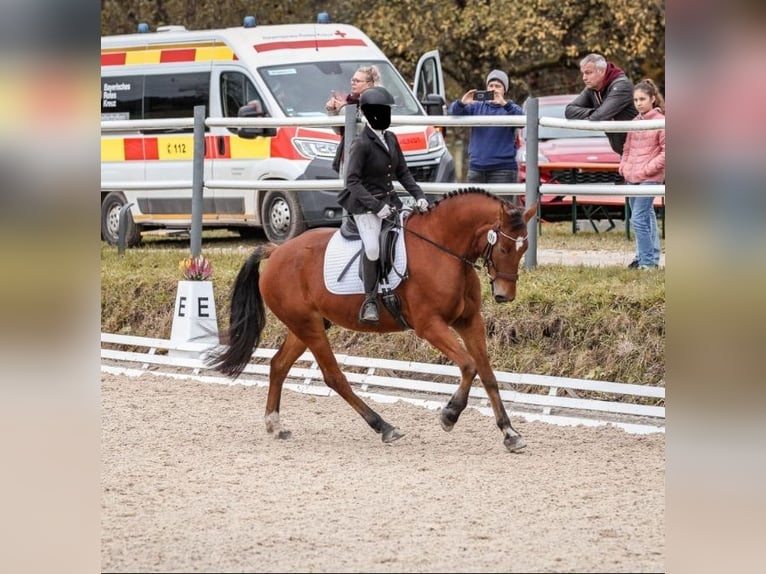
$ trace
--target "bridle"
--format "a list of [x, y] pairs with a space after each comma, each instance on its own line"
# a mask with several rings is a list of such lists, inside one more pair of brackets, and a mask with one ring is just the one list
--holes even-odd
[[[515, 242], [517, 251], [522, 248], [524, 241], [527, 241], [528, 235], [520, 236], [515, 238], [507, 234], [500, 229], [500, 224], [496, 223], [492, 229], [488, 230], [487, 235], [487, 244], [479, 257], [484, 260], [484, 266], [491, 283], [497, 278], [504, 279], [510, 281], [518, 281], [518, 273], [505, 273], [498, 270], [497, 269], [492, 258], [492, 254], [494, 247], [498, 240], [498, 235]], [[470, 260], [464, 256], [454, 252], [446, 247], [415, 231], [401, 225], [397, 221], [396, 226], [416, 236], [477, 270], [481, 270], [481, 266]]]
[[515, 242], [516, 249], [519, 250], [523, 247], [523, 244], [527, 239], [529, 235], [519, 236], [515, 238], [503, 232], [500, 228], [500, 224], [496, 223], [494, 227], [487, 232], [487, 244], [480, 257], [484, 260], [486, 270], [491, 283], [497, 278], [504, 279], [510, 281], [517, 281], [519, 276], [517, 272], [511, 273], [502, 272], [497, 269], [492, 258], [492, 252], [498, 240], [499, 235], [511, 241]]

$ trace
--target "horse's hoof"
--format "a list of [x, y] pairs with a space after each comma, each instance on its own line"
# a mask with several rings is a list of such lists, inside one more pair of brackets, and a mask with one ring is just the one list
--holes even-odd
[[446, 411], [442, 410], [439, 417], [440, 424], [443, 430], [447, 432], [451, 432], [454, 426], [455, 421], [449, 419], [446, 415]]
[[277, 439], [284, 440], [290, 438], [291, 434], [291, 431], [287, 430], [280, 430], [275, 434], [275, 438]]
[[504, 440], [504, 444], [510, 453], [519, 452], [526, 447], [526, 443], [521, 436], [514, 436], [510, 437], [506, 437]]
[[390, 443], [395, 441], [404, 436], [404, 434], [396, 428], [392, 427], [391, 429], [383, 433], [382, 438], [383, 443]]

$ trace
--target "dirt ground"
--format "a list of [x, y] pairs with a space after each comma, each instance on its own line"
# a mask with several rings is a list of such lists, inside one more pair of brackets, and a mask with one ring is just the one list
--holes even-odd
[[264, 432], [265, 387], [206, 384], [145, 375], [138, 379], [102, 373], [102, 570], [108, 572], [652, 572], [665, 570], [665, 434], [633, 435], [612, 427], [562, 427], [512, 418], [529, 445], [520, 455], [507, 453], [493, 419], [468, 408], [450, 434], [442, 431], [435, 412], [401, 402], [370, 405], [406, 435], [387, 446], [340, 397], [317, 397], [284, 390], [281, 407], [281, 420], [293, 437], [279, 441]]

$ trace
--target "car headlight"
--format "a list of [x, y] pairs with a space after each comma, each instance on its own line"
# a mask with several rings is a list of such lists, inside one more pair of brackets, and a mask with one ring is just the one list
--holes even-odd
[[440, 131], [436, 130], [429, 138], [428, 144], [428, 148], [429, 152], [434, 151], [440, 149], [445, 146], [444, 140]]
[[[517, 152], [517, 161], [521, 163], [526, 163], [526, 149], [520, 148]], [[548, 158], [543, 154], [538, 151], [538, 163], [548, 163]]]
[[303, 156], [311, 159], [318, 158], [334, 158], [337, 150], [338, 142], [331, 142], [324, 140], [298, 138], [294, 138], [292, 142], [297, 151]]

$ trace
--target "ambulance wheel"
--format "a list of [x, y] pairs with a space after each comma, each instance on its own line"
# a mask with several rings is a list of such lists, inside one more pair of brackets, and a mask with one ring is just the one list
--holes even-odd
[[264, 233], [269, 241], [276, 243], [281, 243], [299, 235], [307, 229], [301, 207], [295, 192], [287, 190], [271, 190], [266, 195], [262, 207], [262, 221]]
[[[119, 221], [120, 213], [123, 207], [127, 203], [123, 194], [119, 192], [111, 192], [106, 196], [101, 205], [101, 238], [111, 245], [117, 245], [119, 238]], [[126, 213], [127, 225], [125, 239], [126, 246], [131, 247], [138, 245], [141, 240], [140, 229], [135, 225], [131, 213]]]

